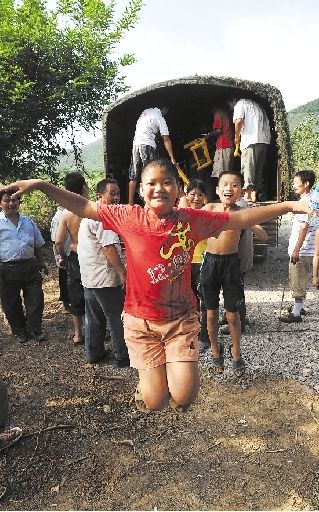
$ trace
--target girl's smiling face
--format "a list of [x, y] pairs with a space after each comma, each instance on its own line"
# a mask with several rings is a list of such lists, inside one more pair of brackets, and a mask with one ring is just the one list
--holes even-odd
[[171, 175], [164, 166], [156, 164], [150, 165], [143, 171], [140, 192], [143, 199], [152, 212], [161, 218], [165, 217], [171, 213], [175, 204], [179, 191], [177, 182], [174, 176]]

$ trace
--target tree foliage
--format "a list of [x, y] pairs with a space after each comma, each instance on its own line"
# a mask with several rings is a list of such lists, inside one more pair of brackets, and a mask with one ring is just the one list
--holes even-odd
[[319, 174], [319, 120], [317, 116], [313, 115], [309, 115], [305, 119], [292, 133], [291, 138], [293, 153], [294, 163], [297, 170], [302, 169], [314, 169]]
[[123, 55], [118, 58], [113, 58], [114, 50], [127, 31], [136, 24], [143, 0], [131, 0], [122, 14], [115, 20], [116, 0], [111, 0], [106, 3], [102, 0], [58, 0], [54, 9], [49, 10], [44, 0], [23, 0], [18, 4], [13, 0], [0, 0], [0, 181], [7, 181], [12, 178], [36, 176], [54, 176], [54, 168], [59, 156], [64, 152], [58, 142], [58, 135], [69, 129], [70, 142], [77, 151], [74, 127], [78, 126], [87, 130], [93, 128], [99, 120], [104, 107], [127, 89], [121, 71], [123, 66], [129, 65], [135, 60], [132, 55]]

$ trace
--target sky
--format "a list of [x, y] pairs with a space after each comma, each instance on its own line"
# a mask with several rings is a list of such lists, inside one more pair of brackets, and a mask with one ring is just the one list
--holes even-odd
[[[123, 69], [130, 92], [161, 81], [195, 75], [228, 76], [268, 83], [276, 87], [281, 91], [287, 111], [313, 100], [319, 98], [319, 69], [317, 55], [319, 44], [319, 2], [314, 0], [237, 0], [145, 0], [138, 23], [119, 44], [114, 55], [133, 53], [136, 58], [136, 63]], [[120, 13], [127, 5], [129, 0], [117, 0], [117, 7]], [[83, 139], [86, 144], [95, 138], [91, 135], [86, 135]], [[101, 136], [98, 130], [95, 137]]]

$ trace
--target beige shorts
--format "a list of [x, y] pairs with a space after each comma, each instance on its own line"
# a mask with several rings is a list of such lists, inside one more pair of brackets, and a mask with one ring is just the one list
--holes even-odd
[[301, 298], [305, 299], [306, 297], [307, 284], [309, 279], [311, 265], [313, 257], [311, 256], [301, 256], [298, 262], [295, 264], [289, 263], [289, 275], [290, 285], [292, 292], [292, 298]]
[[223, 172], [232, 170], [234, 158], [233, 156], [234, 150], [233, 146], [230, 148], [220, 149], [216, 149], [214, 156], [213, 165], [213, 170], [211, 176], [214, 177], [218, 177]]
[[128, 348], [131, 366], [137, 369], [147, 369], [157, 367], [169, 362], [198, 361], [199, 349], [198, 351], [199, 317], [197, 311], [191, 311], [176, 319], [159, 322], [146, 320], [124, 313], [124, 330], [125, 340]]

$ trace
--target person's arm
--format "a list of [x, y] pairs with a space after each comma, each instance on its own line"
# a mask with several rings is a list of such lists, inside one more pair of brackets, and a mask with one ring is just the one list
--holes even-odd
[[38, 262], [39, 268], [41, 271], [42, 269], [46, 276], [47, 274], [48, 276], [48, 268], [46, 264], [43, 259], [43, 255], [41, 247], [34, 247], [34, 254]]
[[218, 137], [222, 132], [222, 130], [221, 128], [217, 128], [212, 130], [206, 134], [205, 133], [204, 137], [206, 141], [209, 140], [214, 137]]
[[166, 149], [167, 153], [168, 153], [172, 163], [173, 163], [175, 166], [176, 162], [173, 152], [172, 144], [169, 136], [167, 135], [162, 135], [164, 145]]
[[267, 241], [268, 239], [268, 235], [266, 231], [259, 225], [255, 225], [254, 227], [253, 225], [250, 229], [259, 240], [263, 241]]
[[315, 239], [315, 248], [313, 260], [313, 284], [318, 290], [319, 288], [319, 278], [318, 274], [319, 268], [319, 230], [316, 230]]
[[115, 269], [116, 271], [119, 275], [122, 286], [124, 287], [126, 282], [126, 269], [121, 259], [115, 246], [116, 245], [109, 245], [102, 248], [104, 254], [106, 258]]
[[61, 188], [57, 187], [46, 181], [38, 179], [32, 179], [26, 180], [17, 181], [7, 186], [0, 187], [0, 191], [5, 190], [18, 190], [11, 197], [16, 198], [27, 192], [31, 192], [35, 190], [39, 190], [56, 201], [61, 205], [80, 217], [86, 218], [90, 218], [94, 220], [99, 220], [97, 209], [97, 203], [89, 200], [79, 195]]
[[55, 246], [57, 254], [59, 255], [58, 266], [62, 268], [66, 268], [67, 255], [65, 253], [64, 249], [65, 245], [65, 241], [67, 234], [68, 231], [67, 226], [67, 215], [65, 211], [61, 216], [55, 237]]
[[309, 225], [305, 222], [301, 222], [301, 227], [297, 241], [294, 249], [291, 255], [290, 260], [292, 264], [296, 264], [299, 260], [299, 253], [304, 241], [308, 231], [309, 227]]
[[234, 139], [235, 145], [238, 144], [240, 144], [240, 136], [241, 130], [243, 126], [244, 120], [241, 118], [237, 118], [239, 119], [236, 119], [234, 124], [235, 128]]
[[305, 213], [309, 215], [313, 213], [307, 201], [283, 201], [285, 202], [276, 203], [269, 205], [242, 209], [239, 211], [233, 212], [229, 212], [229, 219], [222, 228], [224, 230], [231, 230], [247, 228], [251, 227], [251, 226], [285, 214], [289, 212], [298, 213]]

